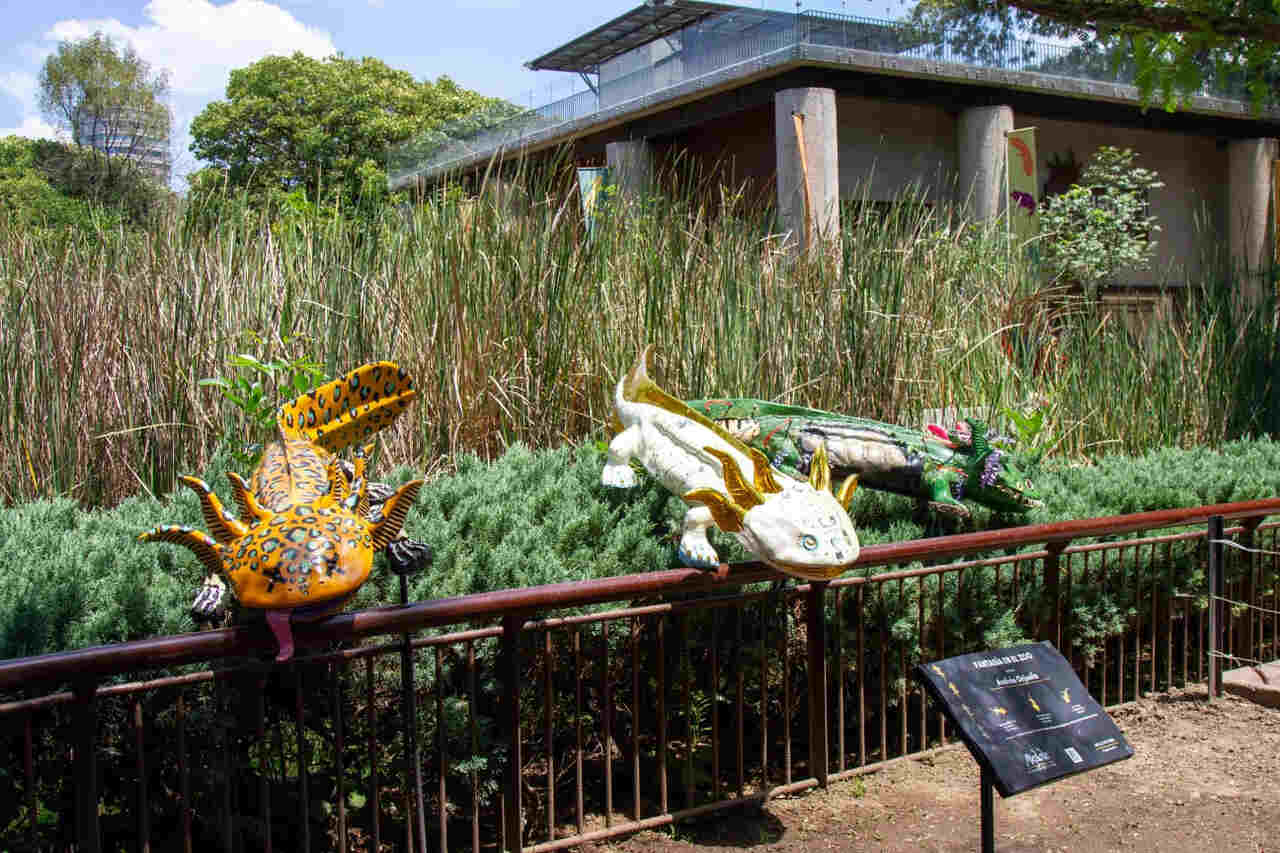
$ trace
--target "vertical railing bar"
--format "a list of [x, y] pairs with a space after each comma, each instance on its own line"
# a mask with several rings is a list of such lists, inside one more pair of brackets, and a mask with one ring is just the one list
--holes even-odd
[[[474, 640], [467, 640], [466, 645], [468, 676], [468, 708], [470, 743], [470, 755], [474, 758], [479, 751], [478, 736], [478, 711], [477, 707], [478, 685]], [[472, 794], [471, 801], [471, 827], [472, 853], [479, 853], [480, 849], [479, 817], [480, 803], [478, 772], [474, 759], [471, 763], [470, 781]]]
[[657, 655], [657, 717], [659, 741], [658, 746], [658, 762], [660, 802], [660, 814], [665, 815], [670, 813], [668, 798], [667, 743], [666, 709], [665, 636], [665, 625], [664, 614], [659, 613], [655, 615], [656, 623]]
[[311, 851], [310, 835], [308, 776], [308, 753], [305, 732], [302, 672], [299, 664], [293, 663], [293, 671], [295, 691], [295, 731], [297, 751], [297, 767], [301, 831], [300, 836], [300, 850], [304, 853]]
[[[901, 754], [905, 756], [909, 753], [908, 744], [908, 707], [907, 692], [908, 674], [906, 644], [902, 642], [899, 646], [899, 665], [902, 676], [899, 680], [899, 709]], [[899, 612], [905, 613], [906, 604], [905, 599], [905, 579], [898, 578], [898, 608]]]
[[[913, 580], [917, 593], [917, 627], [916, 635], [919, 639], [921, 655], [925, 654], [926, 629], [925, 622], [925, 603], [926, 593], [925, 578], [916, 576]], [[919, 729], [920, 747], [922, 751], [928, 747], [927, 726], [927, 712], [929, 701], [925, 694], [923, 685], [918, 685], [919, 705]]]
[[75, 691], [76, 702], [73, 712], [75, 724], [74, 747], [74, 757], [76, 801], [77, 806], [76, 839], [86, 853], [101, 853], [101, 841], [99, 829], [97, 778], [98, 771], [96, 758], [97, 712], [96, 683], [76, 684]]
[[[501, 667], [499, 680], [504, 693], [505, 729], [509, 738], [503, 811], [503, 842], [505, 850], [519, 852], [522, 848], [523, 814], [523, 786], [521, 683], [520, 639], [525, 619], [521, 613], [510, 611], [503, 615], [500, 651]], [[577, 644], [575, 633], [575, 649]]]
[[543, 652], [544, 656], [544, 724], [547, 771], [546, 776], [547, 796], [547, 841], [556, 841], [555, 752], [554, 729], [553, 650], [551, 631], [549, 627], [544, 632]]
[[32, 712], [29, 711], [23, 715], [24, 731], [24, 744], [23, 751], [25, 790], [27, 804], [28, 820], [27, 837], [29, 846], [34, 850], [38, 824], [38, 811], [35, 774], [34, 770], [33, 725]]
[[760, 661], [760, 698], [759, 711], [761, 723], [761, 790], [765, 795], [766, 802], [769, 789], [768, 748], [769, 727], [768, 722], [768, 674], [767, 639], [769, 620], [764, 611], [764, 600], [760, 599], [760, 617], [758, 621], [760, 628], [759, 653]]
[[[1125, 702], [1124, 675], [1126, 664], [1126, 643], [1125, 639], [1128, 631], [1127, 614], [1117, 640], [1117, 657], [1115, 662], [1116, 678], [1116, 702], [1121, 703]], [[1122, 598], [1124, 594], [1126, 572], [1123, 548], [1118, 548], [1116, 554], [1118, 564], [1114, 587], [1118, 597]]]
[[583, 750], [584, 746], [583, 725], [583, 690], [581, 640], [580, 627], [576, 623], [572, 629], [572, 645], [574, 657], [575, 691], [575, 716], [574, 723], [576, 743], [575, 754], [575, 777], [576, 831], [580, 836], [585, 830], [583, 774]]
[[736, 676], [736, 772], [737, 794], [740, 799], [744, 796], [745, 784], [745, 675], [742, 657], [743, 637], [743, 624], [745, 612], [744, 604], [740, 601], [735, 604], [735, 642], [733, 648], [732, 668]]
[[1272, 532], [1270, 552], [1272, 551], [1271, 560], [1273, 580], [1272, 599], [1272, 646], [1271, 659], [1280, 658], [1280, 560], [1274, 553], [1277, 549], [1277, 542], [1280, 538], [1273, 527]]
[[182, 831], [183, 835], [183, 853], [192, 853], [192, 817], [190, 787], [190, 776], [186, 745], [186, 710], [183, 690], [180, 686], [177, 691], [176, 710], [176, 720]]
[[865, 685], [865, 585], [858, 585], [857, 590], [857, 669], [858, 720], [858, 732], [859, 766], [866, 766], [866, 720]]
[[216, 718], [215, 728], [223, 772], [220, 797], [220, 819], [223, 850], [227, 853], [234, 853], [234, 812], [232, 806], [232, 736], [228, 718], [230, 714], [230, 707], [226, 683], [221, 679], [216, 679], [214, 683]]
[[835, 670], [837, 713], [837, 747], [839, 772], [843, 773], [846, 769], [845, 712], [845, 669], [843, 601], [844, 587], [838, 587], [836, 591], [835, 619], [836, 635], [836, 665]]
[[632, 710], [631, 722], [632, 734], [632, 753], [633, 819], [638, 822], [641, 818], [640, 735], [640, 679], [639, 656], [639, 639], [641, 628], [640, 618], [634, 615], [631, 619], [631, 636], [630, 641], [632, 680], [631, 700]]
[[1158, 590], [1156, 544], [1152, 543], [1149, 549], [1149, 562], [1151, 605], [1150, 620], [1152, 639], [1152, 651], [1149, 678], [1149, 689], [1153, 694], [1157, 688], [1157, 672], [1158, 658], [1157, 651], [1160, 645], [1160, 637], [1158, 632], [1160, 624], [1158, 613]]
[[435, 651], [436, 734], [438, 765], [438, 787], [437, 792], [440, 851], [448, 851], [448, 800], [447, 781], [449, 769], [448, 749], [445, 728], [443, 685], [444, 683], [443, 646], [437, 644]]
[[958, 652], [962, 654], [969, 650], [968, 625], [964, 579], [966, 570], [961, 566], [956, 570], [957, 582], [957, 605], [960, 616], [961, 632], [961, 641]]
[[887, 606], [885, 599], [884, 582], [876, 583], [876, 597], [879, 614], [879, 625], [880, 631], [877, 644], [879, 660], [879, 719], [880, 737], [879, 760], [884, 761], [888, 759], [887, 720], [887, 659], [886, 646], [889, 633]]
[[[939, 572], [936, 577], [938, 582], [937, 599], [937, 611], [938, 627], [937, 634], [939, 659], [946, 658], [945, 641], [946, 618], [945, 613], [945, 586], [944, 579], [945, 573]], [[947, 742], [945, 718], [943, 712], [938, 710], [939, 736], [941, 745], [945, 746]]]
[[1204, 680], [1204, 665], [1205, 621], [1206, 615], [1203, 609], [1196, 608], [1196, 621], [1197, 625], [1196, 638], [1196, 664], [1197, 682]]
[[[1102, 658], [1100, 670], [1100, 700], [1104, 708], [1111, 704], [1106, 698], [1109, 690], [1109, 670], [1114, 667], [1117, 647], [1119, 640], [1117, 636], [1109, 633], [1103, 635], [1100, 642], [1102, 653]], [[1114, 586], [1111, 559], [1112, 553], [1109, 549], [1098, 552], [1099, 562], [1098, 578], [1097, 582], [1104, 596], [1114, 599]]]
[[1070, 633], [1072, 625], [1071, 617], [1072, 611], [1072, 554], [1065, 554], [1060, 558], [1064, 568], [1062, 589], [1057, 607], [1059, 623], [1059, 641], [1061, 645], [1060, 651], [1075, 671], [1079, 672], [1079, 664]]
[[1141, 599], [1142, 584], [1141, 571], [1141, 545], [1134, 545], [1132, 549], [1134, 566], [1133, 587], [1134, 608], [1136, 623], [1134, 642], [1134, 652], [1135, 656], [1133, 674], [1134, 699], [1137, 700], [1141, 694], [1141, 679], [1143, 644], [1143, 611]]
[[370, 656], [365, 659], [366, 692], [368, 729], [367, 754], [369, 763], [370, 779], [370, 790], [368, 798], [370, 809], [371, 851], [380, 851], [380, 817], [379, 774], [377, 756], [377, 715], [374, 670], [374, 657]]
[[135, 694], [132, 705], [132, 711], [135, 739], [135, 766], [137, 777], [137, 831], [138, 849], [144, 853], [150, 853], [150, 804], [147, 791], [147, 773], [145, 757], [145, 737], [143, 711], [141, 697]]
[[1174, 673], [1173, 656], [1174, 640], [1173, 617], [1174, 602], [1173, 593], [1173, 542], [1166, 542], [1165, 556], [1166, 576], [1165, 592], [1167, 625], [1165, 630], [1166, 646], [1166, 689], [1172, 689], [1174, 685]]
[[265, 690], [267, 681], [265, 672], [260, 672], [254, 679], [256, 695], [254, 705], [254, 722], [256, 746], [258, 751], [260, 811], [263, 828], [263, 848], [266, 853], [271, 853], [273, 846], [270, 798], [271, 780], [268, 742], [266, 736], [266, 711]]
[[678, 621], [681, 647], [679, 659], [681, 663], [686, 725], [686, 744], [684, 768], [684, 792], [686, 809], [694, 806], [694, 796], [693, 773], [696, 738], [692, 690], [693, 686], [692, 657], [689, 645], [689, 618], [684, 613], [676, 617]]
[[712, 608], [711, 645], [711, 717], [712, 731], [711, 735], [713, 800], [718, 802], [721, 798], [720, 757], [719, 695], [720, 677], [719, 666], [720, 608]]
[[808, 731], [809, 749], [809, 775], [816, 779], [820, 788], [827, 788], [830, 774], [830, 741], [827, 636], [827, 622], [825, 612], [828, 582], [815, 581], [810, 584], [805, 607], [806, 627]]
[[612, 724], [613, 712], [612, 693], [610, 679], [609, 620], [601, 622], [601, 634], [602, 648], [600, 664], [601, 668], [601, 710], [603, 717], [603, 731], [605, 782], [605, 825], [608, 829], [612, 826], [613, 810], [613, 775], [612, 764], [613, 730]]
[[792, 783], [792, 735], [791, 728], [793, 700], [791, 682], [789, 643], [791, 612], [784, 589], [782, 593], [783, 615], [780, 642], [780, 656], [782, 660], [783, 690], [782, 722], [784, 739], [783, 759], [784, 767], [783, 781], [786, 786]]
[[348, 844], [347, 831], [344, 746], [343, 684], [343, 671], [345, 664], [341, 659], [333, 663], [331, 675], [332, 685], [331, 711], [334, 743], [334, 752], [335, 792], [337, 803], [337, 837], [339, 853], [346, 853]]

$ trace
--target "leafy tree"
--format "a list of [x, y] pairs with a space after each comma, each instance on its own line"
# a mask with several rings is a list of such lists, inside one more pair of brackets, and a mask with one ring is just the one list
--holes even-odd
[[108, 172], [140, 163], [157, 144], [168, 145], [171, 117], [165, 102], [169, 91], [168, 74], [162, 70], [157, 72], [127, 44], [119, 48], [110, 36], [96, 32], [84, 40], [60, 42], [56, 53], [46, 59], [39, 76], [39, 101], [42, 111], [56, 123], [68, 131], [75, 145], [95, 149], [108, 156], [101, 166]]
[[1213, 85], [1218, 90], [1236, 88], [1246, 93], [1256, 107], [1275, 98], [1275, 83], [1280, 77], [1277, 49], [1280, 45], [1280, 7], [1271, 0], [1099, 0], [919, 0], [911, 14], [917, 24], [954, 30], [957, 50], [977, 54], [992, 50], [1018, 32], [1076, 38], [1092, 52], [1108, 55], [1118, 63], [1131, 62], [1136, 67], [1134, 81], [1146, 99], [1158, 94], [1166, 107], [1173, 108], [1181, 97]]
[[118, 159], [58, 142], [11, 136], [0, 140], [0, 210], [26, 226], [55, 228], [112, 225], [122, 221], [137, 225], [147, 222], [169, 193], [139, 170], [114, 162]]
[[208, 174], [199, 178], [196, 191], [217, 187], [248, 190], [252, 195], [270, 202], [301, 188], [309, 200], [374, 206], [387, 196], [385, 161], [389, 145], [401, 143], [431, 128], [495, 102], [458, 86], [448, 77], [419, 82], [405, 71], [394, 69], [374, 58], [354, 60], [339, 55], [320, 60], [296, 53], [289, 57], [271, 56], [231, 73], [224, 100], [212, 102], [192, 123], [192, 152], [226, 174], [221, 183]]
[[1134, 166], [1136, 155], [1132, 150], [1103, 146], [1098, 149], [1083, 170], [1080, 182], [1061, 194], [1049, 197], [1040, 214], [1040, 227], [1045, 239], [1041, 248], [1043, 260], [1056, 275], [1080, 283], [1089, 295], [1095, 294], [1099, 286], [1123, 268], [1140, 269], [1149, 266], [1156, 244], [1150, 235], [1160, 229], [1149, 209], [1147, 196], [1150, 189], [1164, 186], [1154, 171]]

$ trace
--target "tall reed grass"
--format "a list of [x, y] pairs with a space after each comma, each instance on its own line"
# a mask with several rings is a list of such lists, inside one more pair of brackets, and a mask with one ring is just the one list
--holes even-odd
[[[710, 178], [666, 176], [662, 192], [648, 201], [607, 203], [589, 240], [569, 170], [561, 168], [488, 181], [474, 199], [447, 193], [368, 222], [333, 211], [254, 212], [228, 199], [216, 209], [178, 211], [151, 230], [48, 231], [0, 218], [0, 369], [0, 500], [69, 493], [87, 504], [111, 503], [138, 491], [170, 490], [176, 474], [200, 467], [239, 414], [198, 380], [227, 374], [234, 353], [320, 360], [332, 374], [368, 359], [395, 358], [416, 376], [420, 401], [383, 442], [385, 455], [430, 473], [448, 468], [458, 452], [494, 455], [513, 442], [545, 447], [604, 435], [613, 383], [646, 343], [656, 344], [663, 386], [683, 397], [751, 395], [915, 424], [924, 409], [953, 406], [994, 414], [1003, 406], [1043, 406], [1054, 452], [1070, 457], [1170, 444], [1210, 444], [1275, 427], [1272, 376], [1276, 337], [1271, 300], [1247, 313], [1230, 308], [1231, 277], [1216, 272], [1180, 288], [1179, 310], [1144, 338], [1089, 305], [1031, 298], [1040, 289], [1032, 269], [1009, 251], [999, 225], [968, 226], [946, 209], [915, 204], [852, 207], [835, 251], [794, 263], [771, 227], [772, 213]], [[1058, 306], [1056, 326], [1042, 327], [1028, 304]]]

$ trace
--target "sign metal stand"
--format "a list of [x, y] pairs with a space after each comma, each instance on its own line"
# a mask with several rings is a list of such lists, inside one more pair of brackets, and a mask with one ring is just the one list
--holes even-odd
[[1132, 756], [1133, 750], [1109, 716], [1086, 691], [1068, 662], [1049, 642], [1043, 642], [963, 655], [917, 666], [914, 673], [963, 740], [981, 770], [981, 853], [995, 853], [994, 790], [1005, 797]]

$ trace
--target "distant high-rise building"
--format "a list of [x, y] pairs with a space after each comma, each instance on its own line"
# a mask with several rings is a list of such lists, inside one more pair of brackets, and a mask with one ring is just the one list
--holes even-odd
[[75, 138], [79, 145], [95, 149], [109, 155], [129, 158], [163, 185], [167, 185], [170, 177], [172, 162], [169, 145], [170, 120], [167, 109], [162, 107], [163, 112], [159, 114], [131, 107], [118, 107], [104, 112], [85, 112], [76, 123]]

